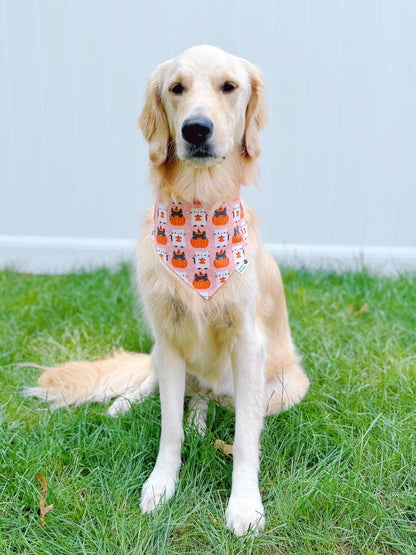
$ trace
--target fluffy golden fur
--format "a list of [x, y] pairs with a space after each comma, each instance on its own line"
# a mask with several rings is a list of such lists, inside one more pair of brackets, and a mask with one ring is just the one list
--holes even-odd
[[[173, 495], [179, 472], [184, 393], [190, 395], [195, 424], [203, 433], [208, 400], [212, 398], [224, 404], [234, 403], [236, 410], [236, 429], [232, 493], [226, 513], [227, 526], [240, 536], [250, 528], [261, 530], [264, 525], [264, 511], [258, 489], [258, 443], [264, 415], [276, 414], [300, 401], [308, 390], [309, 382], [302, 368], [291, 337], [282, 281], [277, 265], [262, 244], [256, 225], [257, 217], [248, 206], [244, 205], [248, 228], [247, 269], [243, 274], [235, 272], [210, 300], [204, 299], [179, 278], [157, 255], [151, 234], [153, 207], [146, 214], [137, 250], [137, 275], [145, 312], [155, 339], [155, 345], [151, 356], [120, 352], [102, 361], [69, 363], [46, 371], [39, 379], [38, 386], [27, 392], [49, 400], [57, 406], [118, 397], [108, 411], [113, 415], [120, 414], [159, 387], [162, 409], [162, 435], [159, 453], [154, 470], [142, 489], [141, 509], [147, 513]], [[239, 197], [241, 185], [256, 183], [260, 148], [259, 131], [265, 126], [266, 114], [263, 80], [258, 69], [248, 62], [213, 47], [193, 47], [180, 56], [159, 66], [151, 76], [139, 124], [148, 143], [152, 178], [156, 197], [166, 201], [185, 202], [199, 201], [215, 207], [223, 202]], [[208, 121], [211, 128], [209, 140], [191, 145], [185, 137], [184, 127], [188, 121]]]

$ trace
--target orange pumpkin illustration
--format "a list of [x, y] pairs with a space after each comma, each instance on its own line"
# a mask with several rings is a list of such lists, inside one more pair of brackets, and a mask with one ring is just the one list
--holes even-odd
[[173, 251], [172, 264], [174, 266], [180, 268], [186, 268], [188, 263], [185, 257], [185, 253], [183, 251], [177, 250], [179, 251]]
[[241, 208], [240, 217], [242, 220], [245, 216], [244, 213], [244, 209], [242, 204], [240, 204]]
[[183, 215], [183, 210], [180, 208], [173, 208], [172, 206], [171, 210], [170, 219], [171, 224], [174, 225], [179, 226], [183, 226], [185, 223], [185, 218]]
[[194, 278], [193, 285], [196, 289], [208, 289], [210, 286], [210, 281], [208, 277], [207, 273], [204, 273], [200, 272], [195, 274]]
[[193, 247], [198, 248], [204, 248], [208, 245], [209, 241], [207, 237], [206, 238], [206, 233], [205, 231], [201, 231], [197, 230], [199, 231], [193, 231], [192, 235], [191, 244]]
[[157, 234], [156, 239], [157, 243], [161, 244], [162, 245], [166, 245], [167, 241], [165, 230], [166, 229], [161, 226], [160, 225], [157, 229]]
[[232, 239], [232, 243], [238, 243], [242, 241], [242, 237], [238, 226], [234, 228], [233, 236]]
[[225, 225], [229, 222], [229, 218], [227, 214], [227, 210], [225, 206], [224, 208], [220, 208], [214, 211], [214, 215], [212, 219], [214, 225]]
[[220, 268], [227, 267], [229, 263], [229, 259], [226, 254], [225, 250], [221, 250], [216, 253], [216, 256], [214, 261], [214, 265], [216, 268]]

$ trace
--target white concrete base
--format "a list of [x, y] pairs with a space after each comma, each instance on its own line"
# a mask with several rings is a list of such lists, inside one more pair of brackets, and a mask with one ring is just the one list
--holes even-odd
[[330, 245], [288, 245], [268, 244], [266, 246], [279, 265], [297, 269], [304, 267], [310, 270], [322, 269], [336, 272], [351, 271], [360, 271], [366, 269], [373, 274], [394, 277], [404, 273], [416, 274], [416, 248], [408, 247], [385, 247]]
[[20, 272], [39, 274], [62, 274], [80, 270], [91, 270], [101, 267], [110, 267], [122, 262], [133, 262], [137, 241], [129, 239], [107, 239], [64, 237], [20, 236], [0, 236], [0, 268], [10, 267]]
[[[35, 273], [61, 274], [79, 270], [90, 270], [100, 267], [111, 267], [122, 262], [133, 262], [136, 245], [136, 241], [131, 239], [107, 239], [63, 237], [17, 236], [2, 235], [0, 239], [0, 268], [10, 267], [20, 272]], [[272, 243], [265, 246], [280, 265], [297, 269], [303, 267], [311, 270], [322, 269], [337, 271], [359, 271], [365, 268], [375, 274], [391, 276], [396, 276], [405, 272], [416, 273], [416, 248], [408, 247], [382, 247], [326, 245], [282, 245]]]

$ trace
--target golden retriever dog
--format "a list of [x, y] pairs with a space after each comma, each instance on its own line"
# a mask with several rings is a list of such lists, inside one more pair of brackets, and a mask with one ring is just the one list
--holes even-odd
[[[36, 386], [26, 391], [59, 406], [118, 397], [108, 411], [113, 416], [123, 413], [135, 402], [139, 402], [158, 388], [161, 402], [162, 424], [159, 453], [153, 470], [142, 489], [140, 507], [146, 514], [173, 496], [181, 463], [181, 445], [184, 437], [183, 426], [184, 395], [190, 396], [191, 420], [203, 434], [209, 399], [226, 405], [234, 404], [236, 418], [233, 457], [232, 489], [225, 515], [227, 527], [237, 535], [263, 530], [265, 514], [258, 486], [260, 435], [265, 417], [290, 408], [304, 397], [310, 385], [292, 341], [282, 281], [277, 265], [262, 244], [256, 225], [257, 216], [240, 198], [241, 186], [256, 183], [260, 150], [259, 133], [266, 123], [264, 85], [260, 70], [247, 61], [210, 46], [197, 46], [157, 67], [150, 79], [139, 125], [149, 145], [151, 175], [157, 204], [147, 212], [137, 249], [137, 275], [145, 312], [155, 340], [151, 356], [117, 351], [108, 359], [92, 362], [71, 362], [58, 367], [45, 369]], [[193, 219], [185, 232], [179, 230], [191, 213]], [[167, 244], [175, 239], [178, 247], [168, 254]], [[208, 259], [215, 263], [215, 274], [208, 274]], [[192, 260], [186, 252], [189, 242], [195, 246]], [[223, 240], [231, 244], [229, 251], [214, 242]], [[218, 278], [218, 287], [213, 287], [214, 275]]]

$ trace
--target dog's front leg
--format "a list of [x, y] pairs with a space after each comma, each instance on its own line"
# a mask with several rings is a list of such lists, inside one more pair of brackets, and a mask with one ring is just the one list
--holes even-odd
[[232, 489], [230, 498], [226, 513], [227, 527], [239, 536], [243, 535], [250, 529], [259, 531], [263, 529], [265, 521], [263, 508], [258, 485], [260, 435], [262, 430], [264, 413], [264, 372], [265, 350], [263, 337], [253, 324], [238, 342], [232, 354], [236, 415], [235, 435], [233, 451], [233, 466]]
[[167, 341], [157, 340], [152, 355], [152, 361], [158, 377], [162, 417], [162, 425], [159, 451], [154, 469], [142, 489], [140, 508], [145, 513], [152, 511], [159, 503], [167, 501], [174, 493], [181, 462], [181, 447], [183, 439], [183, 413], [186, 366], [181, 356], [169, 346]]

